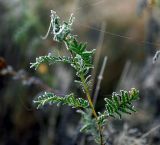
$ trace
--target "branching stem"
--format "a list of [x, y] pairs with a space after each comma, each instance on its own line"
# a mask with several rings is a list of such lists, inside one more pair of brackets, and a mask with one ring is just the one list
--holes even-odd
[[[92, 100], [90, 95], [88, 86], [85, 81], [85, 78], [83, 73], [81, 73], [80, 76], [81, 81], [83, 85], [86, 95], [87, 99], [92, 110], [92, 112], [96, 120], [99, 131], [101, 145], [104, 145], [103, 140], [102, 129], [100, 125], [98, 123], [98, 116], [95, 110]], [[78, 70], [79, 72], [76, 61], [74, 59], [73, 54], [70, 50], [70, 53], [73, 59], [73, 63], [75, 64], [77, 72]], [[67, 44], [66, 42], [65, 44]]]

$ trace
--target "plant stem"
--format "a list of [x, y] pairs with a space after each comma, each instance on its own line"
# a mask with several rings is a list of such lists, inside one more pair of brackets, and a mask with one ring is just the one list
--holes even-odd
[[100, 72], [100, 74], [99, 74], [97, 83], [95, 91], [93, 98], [93, 105], [95, 106], [97, 99], [100, 88], [101, 82], [103, 78], [104, 71], [106, 66], [107, 60], [107, 56], [105, 56], [103, 62]]
[[96, 119], [98, 119], [98, 117], [93, 105], [90, 95], [88, 87], [86, 83], [85, 84], [85, 79], [82, 73], [80, 76], [81, 81], [82, 81], [85, 92], [86, 92], [87, 98], [89, 102], [91, 108], [94, 116], [95, 116]]
[[93, 104], [91, 98], [87, 84], [85, 83], [85, 79], [83, 74], [81, 74], [80, 77], [81, 81], [82, 81], [85, 92], [86, 92], [87, 98], [89, 102], [91, 108], [94, 116], [96, 120], [99, 131], [101, 145], [104, 145], [103, 142], [102, 128], [101, 127], [98, 123], [98, 116], [96, 112]]

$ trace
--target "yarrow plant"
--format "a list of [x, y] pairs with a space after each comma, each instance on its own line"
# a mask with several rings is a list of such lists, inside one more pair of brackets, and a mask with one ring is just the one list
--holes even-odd
[[70, 54], [70, 56], [57, 56], [50, 54], [36, 58], [36, 62], [31, 64], [31, 68], [37, 69], [41, 63], [53, 64], [60, 62], [66, 63], [75, 69], [78, 80], [75, 80], [81, 87], [84, 93], [85, 98], [78, 98], [72, 93], [63, 97], [49, 92], [45, 92], [42, 96], [40, 96], [33, 101], [37, 106], [39, 108], [47, 104], [53, 104], [55, 103], [59, 105], [61, 104], [70, 106], [76, 109], [78, 113], [80, 113], [82, 117], [82, 126], [80, 131], [93, 136], [93, 138], [97, 144], [102, 145], [107, 144], [103, 131], [109, 117], [117, 117], [121, 118], [123, 113], [130, 114], [135, 111], [134, 107], [131, 103], [139, 98], [139, 91], [133, 88], [128, 92], [121, 89], [120, 94], [114, 92], [111, 98], [105, 98], [104, 100], [105, 108], [103, 112], [96, 112], [95, 108], [92, 101], [89, 89], [89, 84], [91, 75], [90, 74], [90, 70], [93, 69], [92, 58], [93, 54], [95, 53], [95, 49], [90, 51], [86, 50], [86, 43], [82, 43], [77, 40], [75, 35], [72, 34], [72, 25], [74, 20], [73, 13], [70, 17], [69, 22], [60, 22], [59, 16], [51, 9], [51, 19], [49, 28], [47, 34], [44, 38], [45, 40], [51, 31], [52, 37], [53, 35], [53, 40], [65, 44], [67, 50]]

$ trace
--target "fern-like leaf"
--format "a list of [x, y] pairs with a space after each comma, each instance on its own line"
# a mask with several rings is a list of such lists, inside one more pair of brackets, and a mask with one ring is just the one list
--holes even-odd
[[98, 123], [101, 127], [102, 129], [103, 127], [104, 126], [105, 126], [107, 122], [107, 118], [106, 114], [105, 114], [98, 112]]
[[36, 70], [38, 68], [40, 64], [45, 63], [51, 65], [49, 64], [53, 64], [59, 62], [69, 63], [69, 65], [72, 61], [72, 59], [70, 57], [62, 56], [63, 57], [59, 56], [52, 56], [50, 53], [46, 56], [41, 56], [37, 58], [36, 57], [36, 62], [34, 63], [29, 63], [31, 64], [30, 68], [33, 68], [33, 66]]
[[87, 51], [86, 48], [87, 44], [86, 46], [86, 43], [79, 43], [75, 38], [71, 37], [69, 41], [66, 41], [66, 42], [68, 49], [77, 55], [81, 57], [82, 60], [83, 58], [84, 64], [87, 68], [88, 67], [92, 66], [91, 60], [91, 56], [94, 54], [95, 50], [96, 49], [90, 50], [92, 51]]
[[67, 95], [65, 97], [61, 97], [56, 95], [52, 93], [49, 93], [45, 92], [44, 95], [40, 96], [35, 100], [33, 101], [37, 106], [37, 108], [39, 108], [47, 104], [50, 104], [57, 103], [58, 105], [61, 104], [70, 106], [74, 108], [87, 108], [89, 105], [88, 101], [84, 99], [80, 98], [75, 98], [73, 94]]
[[138, 100], [139, 98], [139, 91], [134, 88], [132, 89], [130, 89], [132, 90], [128, 92], [123, 90], [119, 91], [122, 93], [118, 94], [114, 92], [112, 95], [112, 98], [111, 99], [107, 98], [105, 98], [106, 103], [105, 106], [106, 109], [105, 114], [106, 112], [108, 116], [116, 117], [114, 116], [117, 115], [121, 118], [122, 114], [122, 113], [131, 114], [131, 113], [137, 111], [134, 109], [134, 105], [133, 107], [132, 102]]

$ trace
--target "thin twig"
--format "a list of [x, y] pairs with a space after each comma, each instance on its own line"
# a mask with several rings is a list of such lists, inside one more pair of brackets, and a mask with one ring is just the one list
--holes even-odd
[[157, 51], [153, 58], [153, 64], [155, 64], [160, 56], [160, 50], [158, 51]]
[[159, 128], [160, 128], [160, 124], [156, 126], [149, 131], [147, 132], [142, 136], [141, 137], [141, 138], [145, 138], [146, 137]]
[[144, 139], [145, 138], [153, 132], [159, 128], [160, 128], [160, 124], [156, 126], [144, 134], [139, 138], [135, 138], [137, 139], [133, 138], [134, 143], [137, 143], [135, 144], [139, 145], [143, 138]]
[[104, 71], [106, 66], [107, 60], [107, 56], [105, 56], [103, 62], [100, 73], [98, 77], [98, 81], [96, 87], [93, 99], [93, 103], [95, 106], [97, 99], [100, 88], [101, 82], [103, 78]]
[[94, 59], [93, 66], [94, 64], [94, 69], [92, 71], [92, 77], [93, 83], [91, 95], [92, 94], [93, 96], [94, 92], [94, 85], [96, 82], [96, 71], [98, 67], [99, 59], [100, 61], [100, 56], [102, 51], [102, 47], [104, 39], [104, 33], [102, 31], [106, 31], [105, 30], [106, 28], [106, 24], [104, 21], [101, 26], [101, 29], [99, 38], [96, 49], [96, 53]]

